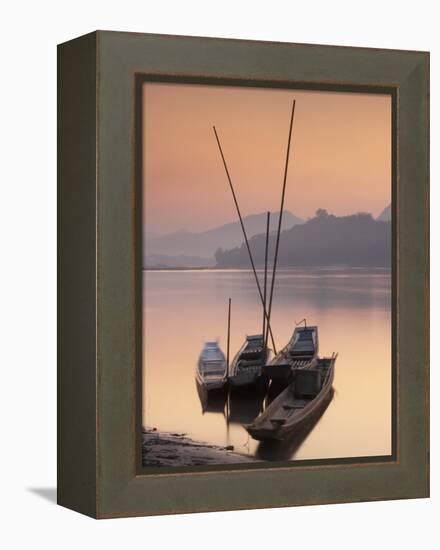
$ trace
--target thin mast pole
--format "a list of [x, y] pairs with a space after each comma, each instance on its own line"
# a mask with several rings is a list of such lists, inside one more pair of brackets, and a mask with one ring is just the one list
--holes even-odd
[[231, 313], [231, 298], [229, 298], [228, 305], [228, 320], [227, 343], [227, 378], [226, 385], [227, 383], [226, 404], [226, 415], [227, 437], [228, 446], [229, 444], [229, 431], [230, 409], [230, 393], [231, 389], [229, 381], [229, 377], [230, 351], [230, 335]]
[[231, 312], [231, 298], [229, 298], [228, 309], [228, 319], [227, 340], [227, 375], [229, 378], [229, 372], [230, 352], [230, 332]]
[[273, 334], [270, 325], [269, 317], [266, 310], [259, 280], [257, 275], [256, 270], [247, 235], [243, 222], [238, 202], [231, 179], [223, 152], [217, 132], [214, 125], [213, 128], [217, 143], [221, 156], [225, 170], [236, 208], [238, 214], [241, 227], [244, 237], [250, 260], [256, 283], [257, 287], [264, 310], [264, 314], [267, 321], [268, 331], [270, 334], [274, 351], [276, 354], [276, 349]]
[[263, 353], [267, 352], [266, 351], [266, 317], [265, 313], [266, 309], [267, 287], [267, 278], [268, 256], [269, 237], [270, 227], [270, 213], [268, 210], [267, 215], [266, 237], [265, 250], [264, 277], [263, 302], [264, 302], [263, 321]]
[[285, 166], [283, 183], [280, 209], [279, 214], [277, 236], [276, 241], [272, 277], [271, 282], [271, 286], [268, 309], [268, 324], [270, 321], [274, 290], [278, 256], [280, 236], [282, 224], [282, 218], [283, 214], [288, 170], [290, 152], [290, 148], [292, 133], [296, 99], [294, 99], [292, 104], [292, 108], [289, 131]]

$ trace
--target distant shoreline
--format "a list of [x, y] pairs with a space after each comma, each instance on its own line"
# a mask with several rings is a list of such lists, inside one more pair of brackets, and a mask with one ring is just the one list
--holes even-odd
[[142, 271], [196, 271], [194, 270], [199, 271], [214, 270], [218, 269], [225, 270], [229, 268], [218, 268], [214, 266], [209, 266], [211, 267], [204, 266], [206, 267], [144, 267], [143, 266]]
[[[277, 272], [288, 271], [335, 271], [379, 271], [391, 272], [392, 267], [380, 266], [335, 266], [325, 265], [323, 266], [285, 266], [277, 268]], [[239, 271], [248, 272], [253, 270], [251, 268], [239, 267], [222, 267], [213, 266], [209, 267], [143, 267], [141, 271], [224, 271]], [[257, 271], [263, 270], [264, 266], [256, 266]]]

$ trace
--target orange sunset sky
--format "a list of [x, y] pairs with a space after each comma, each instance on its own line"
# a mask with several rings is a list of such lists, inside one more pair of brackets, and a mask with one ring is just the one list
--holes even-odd
[[179, 84], [145, 83], [143, 91], [143, 198], [144, 226], [155, 232], [164, 233], [179, 230], [199, 231], [236, 220], [236, 213], [212, 127], [216, 125], [243, 215], [279, 210], [292, 99], [296, 99], [295, 113], [285, 208], [303, 218], [311, 217], [319, 207], [339, 216], [365, 210], [376, 216], [391, 202], [391, 96], [375, 94], [305, 91]]

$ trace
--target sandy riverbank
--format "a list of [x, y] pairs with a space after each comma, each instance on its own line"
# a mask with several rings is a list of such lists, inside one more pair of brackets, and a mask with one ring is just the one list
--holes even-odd
[[251, 463], [260, 461], [254, 457], [234, 452], [232, 447], [223, 447], [214, 445], [207, 443], [195, 441], [187, 437], [186, 434], [160, 432], [153, 428], [144, 428], [142, 436], [142, 458], [144, 467], [159, 466], [175, 467], [203, 465]]

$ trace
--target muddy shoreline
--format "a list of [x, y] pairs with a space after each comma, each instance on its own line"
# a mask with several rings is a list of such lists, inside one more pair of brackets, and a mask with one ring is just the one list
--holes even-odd
[[256, 457], [234, 452], [233, 447], [226, 447], [218, 446], [203, 442], [195, 441], [189, 438], [183, 433], [174, 433], [160, 432], [153, 428], [144, 428], [142, 435], [142, 461], [144, 467], [164, 466], [169, 467], [175, 467], [205, 465], [232, 464], [240, 464], [260, 462]]

